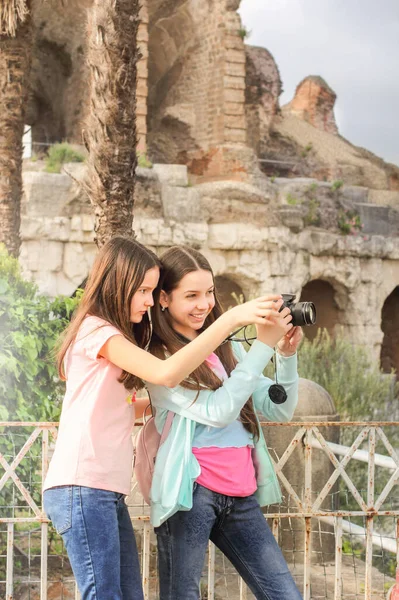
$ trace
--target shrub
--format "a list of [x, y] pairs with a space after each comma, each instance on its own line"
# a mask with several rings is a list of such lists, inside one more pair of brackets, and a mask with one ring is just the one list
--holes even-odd
[[344, 184], [345, 183], [341, 180], [335, 180], [332, 184], [331, 189], [334, 191], [338, 191]]
[[341, 232], [345, 235], [351, 234], [352, 235], [356, 235], [363, 229], [363, 225], [361, 221], [360, 216], [356, 211], [352, 210], [343, 210], [339, 212], [338, 217], [337, 225]]
[[84, 162], [85, 159], [83, 154], [74, 149], [70, 144], [64, 142], [55, 144], [49, 148], [48, 154], [45, 161], [46, 163], [45, 171], [51, 173], [60, 173], [63, 164], [69, 162]]
[[288, 193], [286, 197], [287, 204], [294, 206], [301, 204], [301, 201], [299, 200], [290, 193]]
[[318, 383], [331, 395], [341, 419], [350, 420], [368, 420], [380, 417], [388, 403], [393, 401], [398, 392], [398, 387], [392, 384], [392, 378], [383, 374], [377, 365], [373, 364], [367, 352], [363, 347], [354, 345], [340, 330], [333, 338], [328, 334], [327, 330], [319, 330], [316, 337], [312, 342], [305, 339], [299, 351], [299, 372], [300, 376]]
[[248, 39], [251, 34], [251, 31], [249, 30], [244, 26], [242, 26], [238, 31], [238, 33], [239, 37], [243, 40]]
[[304, 222], [307, 227], [311, 225], [316, 226], [320, 225], [320, 211], [319, 213], [320, 202], [314, 198], [310, 198], [308, 204], [307, 212], [304, 218]]
[[153, 166], [152, 162], [150, 161], [145, 153], [139, 153], [138, 151], [137, 156], [137, 163], [139, 167], [146, 168], [152, 168]]
[[38, 292], [36, 285], [22, 278], [17, 260], [9, 256], [4, 246], [0, 246], [0, 328], [2, 339], [0, 350], [0, 420], [37, 421], [58, 421], [64, 385], [58, 378], [53, 352], [56, 341], [68, 322], [68, 318], [79, 300], [63, 297], [52, 300]]

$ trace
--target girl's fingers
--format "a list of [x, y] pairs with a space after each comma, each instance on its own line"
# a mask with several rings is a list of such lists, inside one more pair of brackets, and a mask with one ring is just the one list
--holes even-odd
[[274, 301], [283, 300], [281, 295], [279, 294], [271, 294], [263, 296], [262, 296], [255, 299], [257, 302]]

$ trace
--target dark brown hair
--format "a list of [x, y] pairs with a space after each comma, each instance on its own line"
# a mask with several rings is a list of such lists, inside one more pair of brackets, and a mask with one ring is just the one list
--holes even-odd
[[[165, 251], [160, 257], [162, 266], [160, 280], [154, 295], [154, 306], [152, 310], [153, 334], [150, 345], [150, 351], [155, 355], [161, 358], [165, 358], [165, 348], [169, 354], [175, 353], [187, 343], [178, 332], [174, 330], [168, 310], [161, 312], [160, 297], [161, 290], [169, 294], [178, 287], [180, 282], [188, 273], [200, 270], [210, 271], [214, 280], [212, 268], [206, 258], [199, 252], [187, 246], [174, 246]], [[203, 388], [217, 390], [223, 383], [204, 361], [198, 368], [193, 371], [189, 377], [179, 384], [185, 388], [199, 391]], [[240, 419], [246, 429], [256, 437], [259, 437], [259, 427], [253, 406], [252, 398], [249, 398], [240, 413]], [[229, 376], [236, 366], [237, 361], [234, 355], [231, 343], [227, 342], [219, 346], [215, 351]], [[223, 312], [222, 308], [215, 288], [215, 306], [204, 322], [203, 330], [210, 326]]]
[[[128, 340], [142, 348], [148, 345], [151, 334], [150, 322], [146, 313], [140, 323], [134, 324], [130, 321], [131, 302], [134, 295], [140, 287], [148, 270], [154, 267], [160, 267], [160, 261], [154, 253], [132, 238], [117, 236], [111, 239], [102, 247], [97, 256], [87, 281], [81, 301], [70, 323], [65, 332], [57, 357], [58, 370], [61, 378], [65, 379], [63, 364], [66, 353], [75, 340], [79, 329], [86, 316], [96, 316], [116, 327]], [[143, 388], [143, 382], [136, 376], [127, 372], [123, 371], [119, 380], [128, 390]]]

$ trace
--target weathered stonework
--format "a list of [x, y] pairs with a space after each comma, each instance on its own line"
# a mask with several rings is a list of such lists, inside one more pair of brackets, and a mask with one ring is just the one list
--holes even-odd
[[[153, 162], [186, 164], [192, 181], [234, 180], [260, 185], [260, 168], [269, 176], [314, 177], [322, 181], [344, 180], [346, 184], [399, 192], [399, 168], [385, 163], [367, 151], [357, 148], [338, 136], [333, 111], [335, 95], [321, 77], [307, 77], [299, 85], [294, 99], [281, 112], [278, 105], [281, 83], [278, 68], [272, 55], [265, 49], [246, 46], [242, 38], [243, 29], [238, 12], [239, 0], [219, 0], [212, 2], [142, 0], [140, 13], [141, 21], [138, 33], [138, 46], [142, 57], [138, 64], [137, 109], [138, 153], [146, 153]], [[82, 128], [89, 108], [86, 29], [87, 11], [91, 10], [92, 0], [56, 6], [38, 2], [33, 7], [35, 35], [30, 97], [27, 122], [32, 125], [33, 142], [43, 144], [64, 140], [80, 144]], [[45, 146], [34, 146], [36, 153]]]
[[[137, 175], [134, 228], [139, 240], [158, 251], [175, 244], [188, 244], [201, 250], [211, 262], [217, 275], [236, 283], [247, 298], [268, 292], [286, 292], [305, 293], [310, 282], [324, 281], [326, 286], [320, 296], [318, 310], [323, 323], [323, 309], [334, 307], [334, 315], [327, 323], [331, 328], [343, 326], [354, 341], [367, 346], [374, 355], [379, 357], [383, 336], [382, 310], [387, 299], [399, 283], [399, 228], [388, 235], [364, 234], [344, 236], [339, 231], [306, 226], [298, 230], [283, 224], [280, 209], [287, 193], [287, 180], [281, 180], [269, 185], [267, 194], [246, 183], [217, 182], [188, 186], [184, 167], [178, 166], [170, 168], [161, 165], [150, 169], [138, 169]], [[28, 182], [23, 210], [21, 262], [25, 275], [35, 280], [42, 291], [51, 295], [73, 293], [86, 277], [94, 258], [96, 250], [93, 241], [94, 218], [83, 194], [76, 202], [76, 182], [70, 178], [68, 187], [63, 175], [55, 175], [25, 172], [24, 177]], [[365, 201], [367, 189], [342, 189], [342, 196]], [[298, 197], [306, 196], [310, 180], [289, 181], [290, 191], [295, 184]], [[46, 198], [55, 185], [55, 177], [64, 183], [56, 188], [63, 191], [54, 195], [51, 215]], [[325, 183], [318, 200], [322, 203], [328, 187]]]
[[320, 76], [308, 76], [297, 87], [294, 98], [289, 104], [284, 107], [284, 110], [297, 116], [319, 129], [328, 133], [337, 134], [338, 130], [335, 120], [334, 111], [334, 106], [336, 99], [336, 94]]
[[277, 65], [272, 55], [265, 49], [260, 47], [246, 46], [246, 77], [245, 100], [245, 108], [248, 144], [254, 149], [259, 156], [263, 156], [267, 150], [267, 146], [269, 142], [269, 132], [272, 121], [279, 111], [279, 97], [282, 91], [282, 83]]

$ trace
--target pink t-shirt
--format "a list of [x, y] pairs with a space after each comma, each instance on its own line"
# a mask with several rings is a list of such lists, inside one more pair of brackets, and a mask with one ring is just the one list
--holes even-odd
[[108, 339], [115, 335], [121, 335], [120, 331], [100, 318], [89, 316], [84, 319], [74, 343], [65, 357], [66, 390], [55, 449], [44, 485], [44, 489], [66, 485], [77, 485], [129, 494], [131, 482], [133, 451], [132, 434], [135, 418], [135, 410], [132, 401], [132, 395], [118, 380], [121, 374], [121, 369], [97, 354]]
[[[201, 472], [196, 481], [208, 489], [227, 496], [246, 497], [252, 495], [257, 489], [256, 475], [252, 458], [252, 444], [249, 444], [249, 437], [246, 433], [241, 423], [235, 423], [223, 428], [209, 428], [209, 436], [205, 446], [198, 446], [195, 440], [192, 450], [201, 468]], [[225, 380], [228, 376], [217, 354], [213, 353], [206, 360], [209, 366], [221, 380]]]

